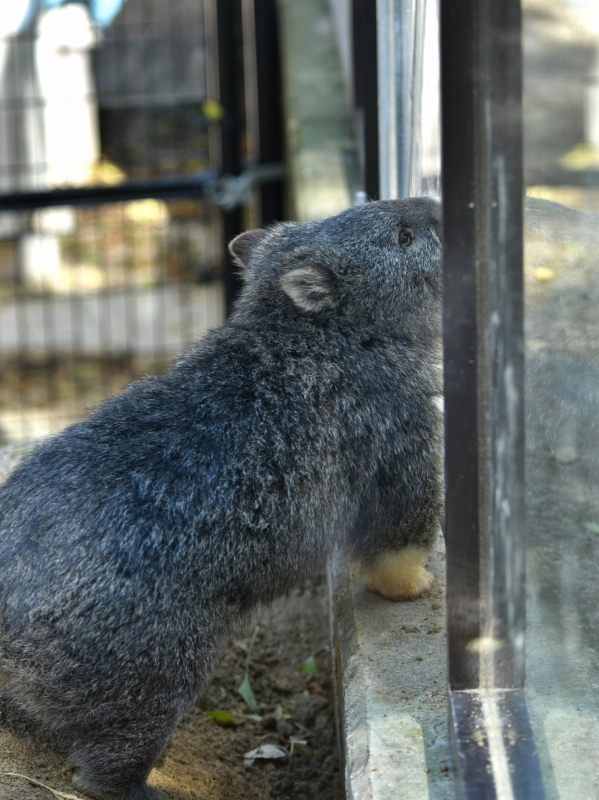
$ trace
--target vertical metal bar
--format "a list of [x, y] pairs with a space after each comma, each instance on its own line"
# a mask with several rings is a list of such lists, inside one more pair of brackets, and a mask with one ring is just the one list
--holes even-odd
[[[238, 175], [240, 171], [239, 73], [236, 22], [237, 0], [205, 0], [205, 10], [207, 45], [207, 64], [208, 90], [210, 97], [218, 101], [222, 109], [222, 117], [220, 121], [220, 138], [218, 144], [220, 155], [219, 163], [212, 162], [213, 167], [225, 174]], [[223, 254], [226, 309], [228, 313], [241, 287], [241, 280], [229, 254], [227, 245], [242, 229], [242, 217], [240, 207], [229, 211], [222, 211], [223, 233]]]
[[441, 61], [443, 140], [444, 258], [444, 344], [445, 380], [447, 593], [451, 732], [459, 794], [464, 798], [532, 799], [545, 797], [528, 715], [524, 687], [524, 494], [522, 215], [523, 189], [522, 170], [520, 0], [461, 0], [441, 0]]
[[380, 182], [380, 194], [382, 199], [408, 196], [421, 191], [423, 144], [422, 115], [425, 31], [427, 3], [433, 0], [377, 0], [379, 116]]
[[255, 0], [241, 0], [243, 48], [244, 80], [245, 130], [247, 156], [250, 161], [256, 163], [260, 157], [260, 122], [259, 113], [258, 86], [256, 26]]
[[110, 306], [111, 298], [110, 273], [104, 256], [103, 243], [103, 217], [105, 210], [94, 206], [91, 226], [93, 231], [93, 257], [92, 262], [100, 271], [103, 277], [101, 288], [94, 294], [97, 301], [98, 351], [96, 358], [98, 362], [97, 373], [99, 377], [95, 380], [99, 383], [99, 394], [102, 398], [109, 393], [110, 377], [109, 363], [114, 363], [112, 335], [110, 320]]
[[354, 97], [357, 134], [359, 144], [364, 190], [369, 198], [378, 200], [380, 192], [379, 163], [379, 118], [377, 50], [377, 5], [369, 0], [353, 0], [352, 9], [353, 63]]
[[[283, 161], [283, 125], [279, 25], [276, 0], [250, 0], [253, 8], [255, 43], [255, 59], [257, 99], [258, 147], [258, 163], [277, 163]], [[281, 180], [263, 184], [259, 187], [261, 206], [261, 224], [265, 225], [284, 219], [284, 184]]]
[[380, 199], [386, 200], [402, 196], [403, 178], [403, 160], [398, 157], [403, 150], [403, 129], [400, 114], [402, 96], [401, 87], [401, 76], [398, 72], [401, 63], [397, 55], [397, 47], [401, 47], [401, 9], [395, 6], [402, 0], [377, 0], [377, 58], [379, 125], [379, 153]]
[[[218, 46], [216, 0], [204, 0], [203, 9], [205, 44], [206, 74], [206, 90], [208, 98], [216, 100], [220, 97], [220, 88], [218, 64]], [[221, 157], [220, 126], [215, 122], [210, 122], [208, 129], [208, 152], [210, 168], [213, 172], [219, 172], [221, 164]]]
[[450, 5], [450, 0], [441, 2], [442, 99], [442, 146], [444, 213], [444, 365], [446, 476], [447, 608], [448, 618], [449, 684], [452, 689], [479, 688], [479, 653], [467, 645], [480, 639], [479, 589], [480, 583], [478, 424], [477, 379], [477, 312], [475, 218], [475, 193], [476, 165], [474, 149], [475, 111], [473, 40], [475, 0]]
[[523, 584], [524, 517], [523, 490], [524, 434], [523, 397], [522, 183], [521, 135], [520, 24], [518, 0], [495, 3], [490, 0], [471, 0], [458, 4], [442, 1], [442, 54], [445, 272], [445, 346], [448, 580], [450, 663], [450, 682], [453, 689], [492, 688], [521, 688], [524, 683], [523, 642], [524, 619]]

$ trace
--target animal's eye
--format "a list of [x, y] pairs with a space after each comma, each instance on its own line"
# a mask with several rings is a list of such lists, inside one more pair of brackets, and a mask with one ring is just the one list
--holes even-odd
[[401, 247], [405, 248], [409, 247], [412, 243], [414, 238], [413, 234], [408, 230], [403, 229], [399, 233], [399, 243]]

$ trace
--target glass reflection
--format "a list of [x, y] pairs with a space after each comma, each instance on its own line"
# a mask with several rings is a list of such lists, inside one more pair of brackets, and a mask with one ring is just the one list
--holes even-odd
[[527, 690], [549, 798], [584, 800], [599, 797], [599, 580], [599, 146], [599, 4], [594, 0], [527, 0], [523, 4], [525, 166], [527, 196], [525, 271], [526, 291], [528, 552], [527, 557]]

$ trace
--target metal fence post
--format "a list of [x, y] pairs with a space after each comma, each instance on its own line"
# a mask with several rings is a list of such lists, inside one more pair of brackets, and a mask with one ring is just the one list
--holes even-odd
[[379, 147], [377, 37], [377, 5], [369, 0], [353, 0], [352, 7], [353, 70], [355, 123], [362, 170], [364, 189], [368, 198], [375, 200], [379, 200]]
[[[240, 174], [240, 137], [241, 67], [237, 33], [238, 9], [237, 0], [204, 0], [207, 49], [207, 77], [209, 97], [220, 104], [222, 117], [218, 123], [218, 136], [213, 134], [210, 143], [213, 160], [212, 168], [221, 174], [235, 176]], [[242, 213], [240, 207], [222, 210], [224, 280], [226, 309], [228, 314], [241, 286], [241, 281], [227, 248], [228, 242], [242, 231]]]
[[447, 594], [451, 733], [460, 795], [465, 798], [531, 799], [545, 797], [524, 694], [524, 465], [522, 223], [523, 183], [522, 170], [520, 0], [462, 0], [441, 0], [441, 79], [442, 85], [444, 240], [444, 331], [445, 369]]
[[[278, 15], [276, 0], [242, 0], [244, 60], [248, 155], [251, 162], [257, 164], [279, 163], [283, 161], [283, 124]], [[262, 185], [259, 189], [259, 225], [265, 225], [284, 219], [284, 184], [282, 179]]]

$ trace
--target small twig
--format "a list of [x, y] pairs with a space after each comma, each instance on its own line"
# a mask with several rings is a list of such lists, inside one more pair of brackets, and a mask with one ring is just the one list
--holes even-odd
[[29, 776], [17, 773], [7, 772], [4, 775], [18, 777], [26, 780], [32, 784], [38, 786], [47, 790], [54, 796], [56, 800], [82, 800], [79, 796], [58, 791], [51, 787]]

